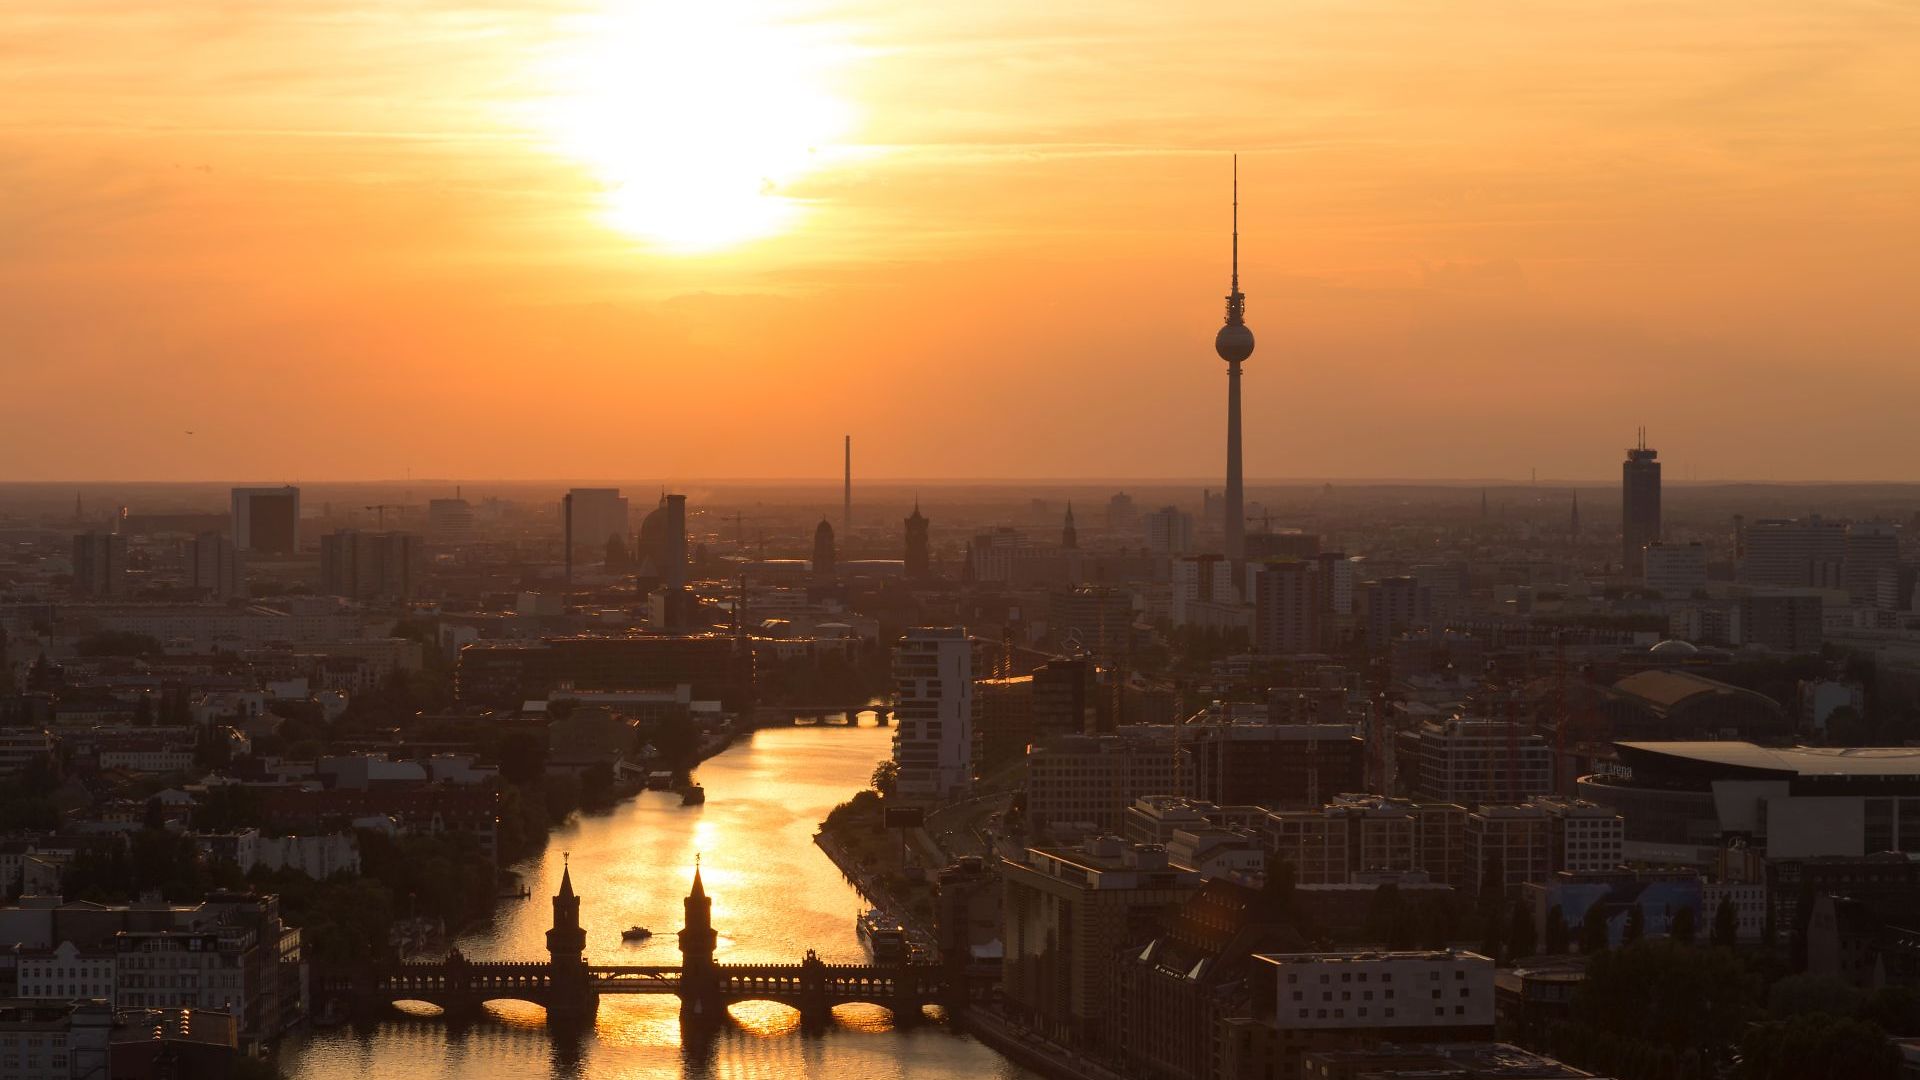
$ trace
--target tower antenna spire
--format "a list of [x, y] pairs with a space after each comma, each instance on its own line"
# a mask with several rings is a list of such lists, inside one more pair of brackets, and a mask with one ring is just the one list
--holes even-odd
[[1231, 284], [1227, 307], [1226, 324], [1230, 326], [1244, 325], [1245, 299], [1238, 284], [1238, 202], [1237, 153], [1233, 155], [1232, 178], [1231, 274]]

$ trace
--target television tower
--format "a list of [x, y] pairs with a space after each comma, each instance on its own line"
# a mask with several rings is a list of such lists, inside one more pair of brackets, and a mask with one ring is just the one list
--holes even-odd
[[1224, 513], [1226, 555], [1233, 568], [1236, 587], [1243, 587], [1242, 577], [1245, 558], [1245, 534], [1240, 391], [1241, 365], [1254, 351], [1254, 336], [1244, 322], [1245, 299], [1238, 282], [1237, 179], [1237, 158], [1235, 154], [1233, 170], [1233, 210], [1231, 290], [1226, 299], [1225, 325], [1216, 333], [1216, 353], [1228, 363], [1227, 468]]
[[852, 534], [851, 487], [851, 436], [848, 434], [843, 437], [843, 532], [850, 540]]

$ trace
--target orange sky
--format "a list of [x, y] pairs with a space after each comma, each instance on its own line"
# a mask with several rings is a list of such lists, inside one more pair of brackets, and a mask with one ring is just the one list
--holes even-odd
[[660, 476], [664, 478], [833, 477], [849, 429], [867, 477], [1211, 476], [1221, 471], [1224, 370], [1209, 348], [1225, 289], [1228, 153], [1242, 152], [1243, 283], [1259, 345], [1246, 374], [1248, 474], [1258, 478], [1617, 476], [1619, 450], [1644, 423], [1675, 478], [1911, 479], [1920, 474], [1920, 301], [1920, 7], [1890, 2], [1265, 2], [1197, 7], [1159, 2], [934, 4], [445, 0], [12, 0], [0, 6], [0, 364], [10, 406], [0, 427], [0, 479]]

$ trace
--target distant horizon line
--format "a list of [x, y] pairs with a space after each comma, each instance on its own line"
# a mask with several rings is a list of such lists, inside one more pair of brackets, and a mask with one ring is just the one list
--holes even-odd
[[[842, 477], [534, 477], [301, 478], [278, 480], [197, 478], [191, 479], [70, 478], [43, 480], [0, 480], [0, 489], [58, 487], [80, 485], [254, 487], [317, 485], [341, 486], [352, 485], [456, 487], [488, 484], [520, 486], [551, 485], [564, 487], [681, 485], [694, 484], [730, 486], [769, 485], [816, 486], [834, 489], [842, 487]], [[1585, 479], [1550, 477], [1537, 478], [1361, 477], [1324, 476], [1300, 478], [1248, 478], [1247, 486], [1309, 487], [1330, 485], [1519, 488], [1616, 488], [1619, 478]], [[855, 475], [853, 487], [959, 486], [1035, 486], [1052, 487], [1097, 485], [1184, 486], [1224, 490], [1224, 482], [1218, 478], [1113, 476], [1006, 478], [978, 477], [876, 477], [863, 479]], [[1920, 486], [1920, 477], [1909, 479], [1820, 478], [1816, 479], [1692, 478], [1663, 477], [1662, 487], [1762, 486], [1779, 487], [1836, 486]]]

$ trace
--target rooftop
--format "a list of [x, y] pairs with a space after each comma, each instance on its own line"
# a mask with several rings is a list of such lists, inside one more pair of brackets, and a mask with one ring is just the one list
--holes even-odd
[[1630, 762], [1637, 757], [1648, 764], [1667, 764], [1678, 767], [1716, 767], [1764, 776], [1920, 776], [1920, 747], [1764, 747], [1745, 741], [1631, 741], [1615, 743]]

